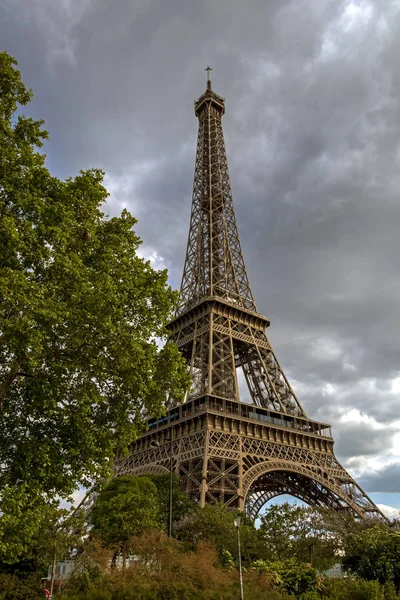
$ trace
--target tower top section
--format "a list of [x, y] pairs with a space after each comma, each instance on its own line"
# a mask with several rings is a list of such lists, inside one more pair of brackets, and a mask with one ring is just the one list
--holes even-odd
[[210, 76], [211, 67], [207, 67], [207, 88], [195, 103], [195, 113], [198, 118], [198, 134], [191, 216], [187, 250], [181, 288], [181, 302], [177, 310], [176, 316], [181, 315], [208, 298], [217, 298], [235, 309], [239, 308], [256, 313], [256, 307], [249, 283], [244, 263], [237, 229], [221, 118], [225, 110], [224, 99], [212, 90]]
[[207, 66], [205, 70], [207, 71], [207, 86], [206, 90], [198, 99], [194, 104], [195, 106], [195, 113], [198, 118], [201, 114], [206, 108], [213, 106], [216, 110], [220, 117], [225, 113], [225, 103], [224, 99], [213, 91], [211, 86], [211, 82], [210, 73], [213, 69], [211, 67]]

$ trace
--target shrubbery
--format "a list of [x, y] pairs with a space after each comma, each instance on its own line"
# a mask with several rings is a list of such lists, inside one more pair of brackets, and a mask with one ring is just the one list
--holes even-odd
[[397, 590], [400, 589], [400, 534], [399, 530], [391, 531], [385, 525], [381, 523], [357, 533], [350, 534], [346, 540], [345, 545], [345, 555], [343, 561], [343, 565], [349, 572], [358, 576], [366, 580], [378, 581], [382, 584], [389, 583], [393, 583]]
[[323, 597], [333, 600], [386, 600], [390, 597], [396, 599], [397, 595], [391, 596], [387, 596], [383, 587], [376, 581], [366, 581], [358, 579], [332, 579], [325, 582]]
[[[238, 570], [228, 561], [227, 566], [221, 566], [217, 553], [209, 543], [199, 542], [195, 550], [189, 552], [183, 544], [174, 539], [170, 540], [161, 530], [150, 533], [130, 540], [133, 555], [125, 568], [111, 568], [113, 549], [106, 550], [100, 544], [91, 542], [78, 560], [76, 574], [61, 594], [59, 600], [235, 600], [239, 597]], [[382, 586], [379, 582], [356, 579], [326, 579], [319, 575], [311, 566], [291, 560], [282, 562], [270, 562], [259, 560], [244, 571], [245, 600], [400, 600], [392, 583]]]
[[[195, 551], [185, 551], [183, 544], [175, 540], [169, 540], [163, 532], [156, 531], [146, 535], [130, 539], [130, 546], [134, 554], [126, 568], [111, 568], [112, 548], [107, 552], [99, 545], [91, 545], [89, 552], [83, 552], [78, 561], [76, 575], [71, 579], [59, 598], [65, 600], [162, 600], [224, 600], [237, 599], [239, 590], [237, 569], [220, 566], [217, 553], [209, 543], [199, 542]], [[264, 600], [290, 600], [284, 589], [275, 589], [272, 575], [255, 569], [249, 569], [244, 575], [244, 584], [246, 588], [246, 596]]]
[[294, 560], [270, 562], [260, 560], [253, 563], [253, 568], [260, 572], [267, 573], [276, 587], [282, 589], [291, 594], [300, 595], [321, 588], [321, 579], [315, 570], [309, 565], [297, 562]]
[[31, 575], [24, 579], [19, 579], [16, 575], [5, 573], [0, 573], [0, 600], [43, 600], [44, 596], [40, 583], [40, 579], [33, 575]]

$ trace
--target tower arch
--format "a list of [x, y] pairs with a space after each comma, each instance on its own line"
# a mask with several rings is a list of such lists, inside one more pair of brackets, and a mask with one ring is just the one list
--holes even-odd
[[340, 510], [350, 510], [359, 517], [365, 516], [362, 509], [323, 469], [312, 469], [287, 461], [274, 462], [270, 461], [264, 461], [250, 468], [244, 476], [243, 485], [245, 511], [255, 519], [265, 503], [273, 498], [283, 494], [291, 495], [311, 506], [318, 506]]

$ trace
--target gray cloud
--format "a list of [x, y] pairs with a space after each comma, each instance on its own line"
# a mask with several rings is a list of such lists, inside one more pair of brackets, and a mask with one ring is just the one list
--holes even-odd
[[400, 53], [400, 6], [389, 0], [278, 1], [247, 0], [246, 4], [233, 0], [127, 0], [54, 3], [50, 0], [6, 0], [0, 25], [0, 43], [18, 59], [25, 81], [36, 90], [30, 113], [45, 120], [51, 136], [46, 148], [50, 169], [63, 178], [91, 165], [104, 168], [112, 196], [105, 211], [115, 215], [126, 205], [139, 220], [137, 228], [148, 252], [163, 257], [174, 286], [179, 286], [186, 244], [197, 129], [192, 101], [204, 91], [204, 67], [211, 62], [214, 89], [226, 98], [225, 134], [240, 235], [249, 275], [259, 309], [271, 319], [269, 338], [311, 418], [333, 421], [337, 452], [345, 459], [391, 453], [393, 428], [387, 436], [364, 421], [350, 427], [342, 417], [353, 408], [387, 426], [399, 418], [399, 393], [392, 389], [392, 380], [400, 375], [400, 289], [399, 268], [400, 242], [400, 65], [397, 58]]
[[363, 476], [360, 482], [368, 492], [379, 492], [400, 493], [400, 463], [396, 463], [387, 466], [380, 471], [376, 471]]
[[379, 455], [385, 447], [387, 447], [393, 440], [395, 432], [389, 428], [377, 429], [370, 425], [363, 423], [356, 424], [352, 423], [342, 423], [337, 435], [335, 437], [335, 444], [337, 448], [338, 458], [346, 462], [350, 458], [374, 456]]

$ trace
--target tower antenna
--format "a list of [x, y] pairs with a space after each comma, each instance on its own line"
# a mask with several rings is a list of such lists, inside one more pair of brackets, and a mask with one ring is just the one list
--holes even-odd
[[208, 66], [204, 69], [207, 71], [207, 88], [210, 89], [211, 89], [211, 85], [210, 72], [213, 70], [212, 67]]

